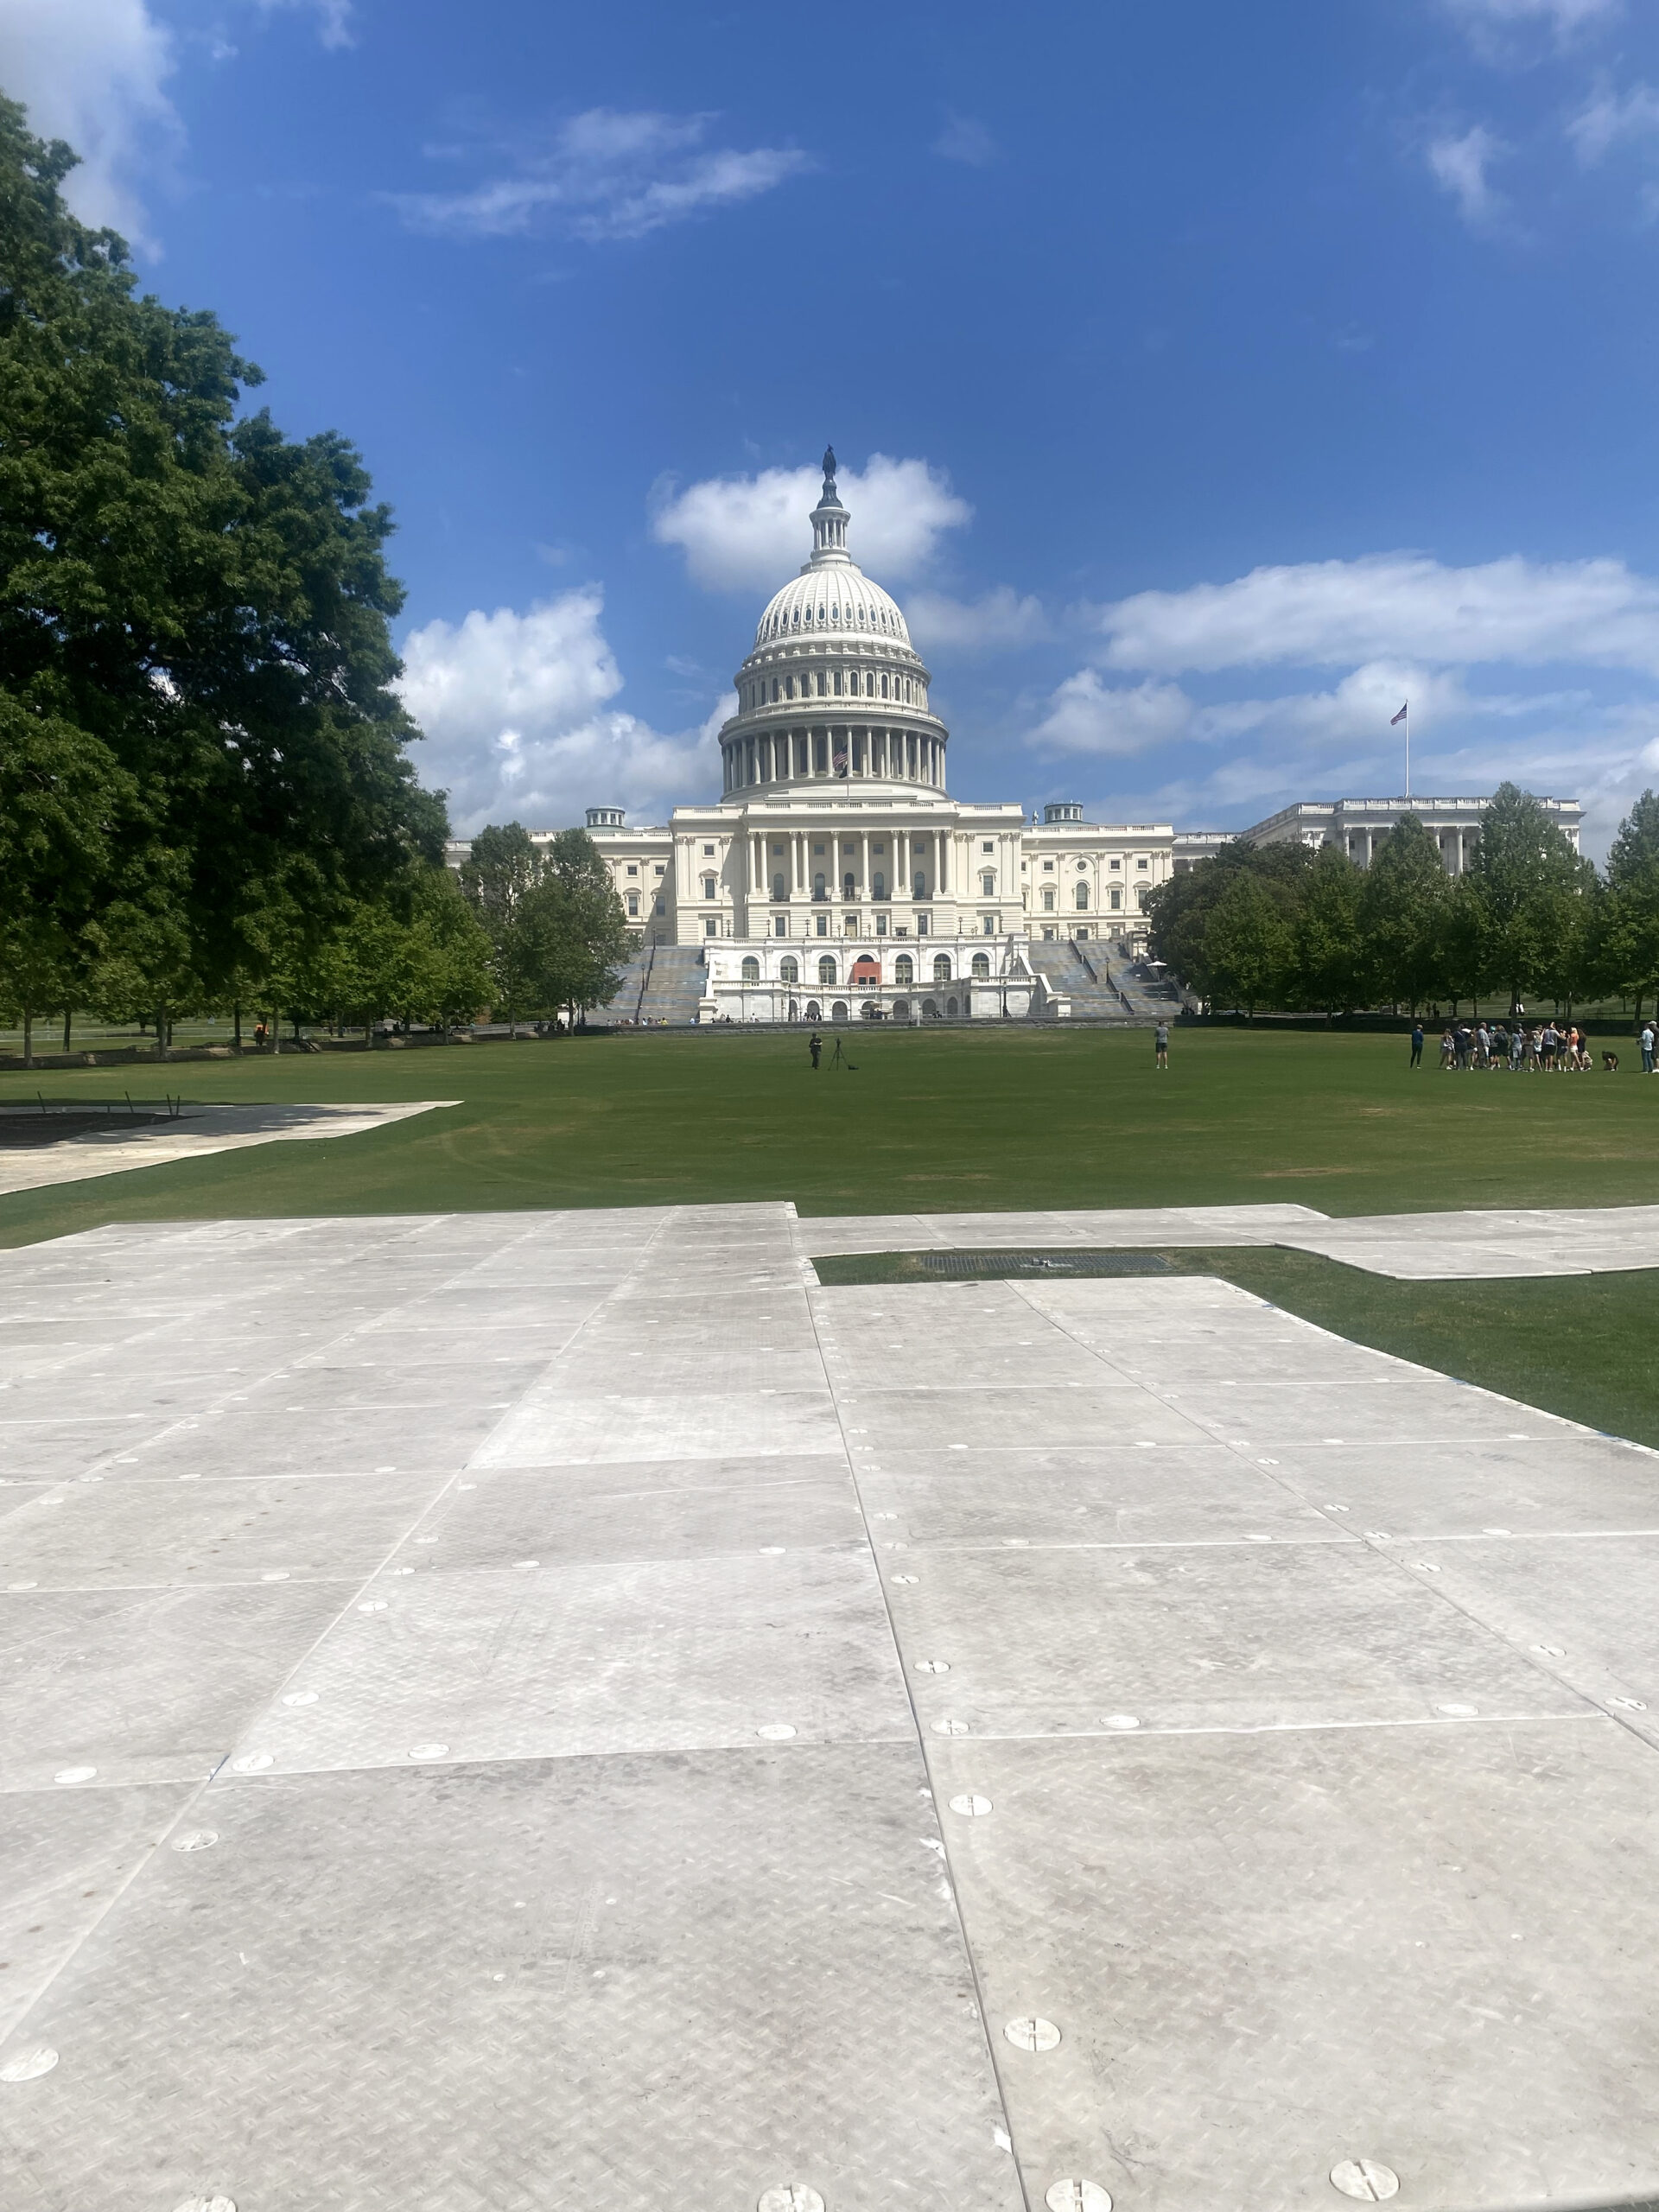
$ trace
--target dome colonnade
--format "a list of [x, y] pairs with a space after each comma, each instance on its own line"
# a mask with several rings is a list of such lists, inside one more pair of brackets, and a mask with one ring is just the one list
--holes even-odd
[[846, 550], [849, 512], [839, 502], [832, 450], [825, 452], [823, 493], [811, 515], [814, 549], [798, 575], [772, 596], [758, 622], [752, 650], [734, 678], [740, 710], [721, 730], [723, 794], [817, 782], [885, 782], [944, 790], [948, 731], [927, 708], [931, 674], [912, 646], [902, 612], [887, 592], [863, 574]]

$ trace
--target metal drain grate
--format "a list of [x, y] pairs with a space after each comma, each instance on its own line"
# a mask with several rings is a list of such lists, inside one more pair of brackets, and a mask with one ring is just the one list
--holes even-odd
[[1087, 1252], [1058, 1255], [1031, 1252], [931, 1253], [921, 1255], [921, 1268], [930, 1274], [957, 1277], [1004, 1278], [1017, 1275], [1124, 1276], [1165, 1274], [1173, 1272], [1168, 1261], [1160, 1255], [1135, 1252]]

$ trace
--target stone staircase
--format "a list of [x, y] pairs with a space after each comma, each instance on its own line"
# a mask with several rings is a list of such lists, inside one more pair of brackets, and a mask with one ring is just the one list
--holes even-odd
[[693, 1025], [705, 984], [704, 957], [699, 946], [674, 944], [646, 947], [629, 963], [615, 996], [595, 1017], [613, 1025], [625, 1023], [647, 1027]]
[[1173, 1016], [1180, 1011], [1181, 1001], [1171, 985], [1155, 984], [1135, 974], [1131, 962], [1117, 955], [1104, 941], [1032, 940], [1029, 960], [1050, 993], [1069, 996], [1072, 1020], [1141, 1023]]

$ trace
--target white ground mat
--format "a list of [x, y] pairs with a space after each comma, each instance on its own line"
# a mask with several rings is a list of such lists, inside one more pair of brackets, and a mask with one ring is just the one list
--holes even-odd
[[812, 1288], [788, 1206], [112, 1228], [6, 1255], [0, 1317], [0, 2202], [35, 2212], [496, 2208], [890, 2212], [1323, 2208], [1368, 2191], [1446, 2212], [1630, 2201], [1659, 2187], [1659, 1456], [1334, 1338], [1214, 1279]]
[[385, 1104], [188, 1106], [180, 1119], [124, 1126], [118, 1111], [107, 1126], [44, 1145], [0, 1148], [0, 1196], [283, 1141], [325, 1139], [348, 1136], [461, 1102], [438, 1100]]
[[814, 1217], [798, 1222], [797, 1247], [804, 1258], [868, 1252], [1084, 1247], [1213, 1249], [1275, 1245], [1320, 1254], [1363, 1270], [1402, 1280], [1451, 1280], [1589, 1274], [1659, 1267], [1659, 1205], [1423, 1213], [1332, 1218], [1294, 1204], [1230, 1206]]

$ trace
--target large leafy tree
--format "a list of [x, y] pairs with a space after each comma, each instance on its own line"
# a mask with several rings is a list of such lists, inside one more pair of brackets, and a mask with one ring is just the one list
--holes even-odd
[[1508, 992], [1512, 1007], [1539, 988], [1554, 988], [1559, 995], [1570, 995], [1567, 953], [1580, 935], [1582, 899], [1594, 873], [1538, 799], [1508, 781], [1500, 785], [1482, 818], [1480, 836], [1465, 882], [1477, 908], [1481, 946], [1479, 965], [1485, 980]]
[[1243, 1004], [1251, 1015], [1260, 1005], [1284, 1004], [1293, 975], [1294, 930], [1282, 898], [1274, 896], [1274, 887], [1251, 869], [1235, 870], [1209, 915], [1205, 933], [1205, 955], [1217, 997]]
[[1636, 997], [1637, 1014], [1649, 990], [1659, 990], [1659, 792], [1645, 790], [1622, 823], [1608, 856], [1606, 894], [1603, 912], [1594, 917], [1603, 976], [1612, 988]]
[[515, 822], [483, 828], [473, 839], [460, 871], [461, 886], [489, 940], [495, 1000], [512, 1027], [537, 995], [537, 954], [534, 931], [526, 912], [527, 903], [541, 876], [542, 859], [526, 828]]
[[1377, 845], [1364, 877], [1358, 916], [1370, 973], [1370, 995], [1404, 1004], [1413, 1010], [1444, 991], [1443, 929], [1448, 886], [1438, 846], [1419, 817], [1407, 813]]
[[1294, 986], [1301, 1004], [1331, 1012], [1352, 1007], [1363, 999], [1363, 964], [1358, 911], [1363, 877], [1339, 845], [1329, 843], [1320, 848], [1306, 874], [1292, 925]]
[[26, 793], [25, 865], [0, 891], [0, 941], [19, 904], [46, 897], [66, 941], [86, 949], [104, 1002], [129, 1004], [151, 978], [156, 1018], [246, 968], [248, 885], [283, 880], [302, 855], [323, 901], [371, 895], [418, 854], [436, 860], [443, 833], [442, 802], [418, 790], [406, 747], [416, 733], [398, 701], [388, 624], [402, 597], [383, 560], [391, 523], [352, 447], [333, 433], [292, 443], [262, 414], [238, 420], [242, 391], [260, 379], [213, 317], [137, 296], [120, 238], [76, 222], [59, 190], [76, 156], [29, 135], [21, 107], [0, 99], [0, 800]]
[[631, 950], [623, 908], [601, 855], [585, 830], [560, 830], [547, 849], [539, 880], [526, 902], [525, 918], [533, 948], [537, 995], [543, 1006], [565, 1007], [574, 1015], [610, 1001], [619, 987]]

